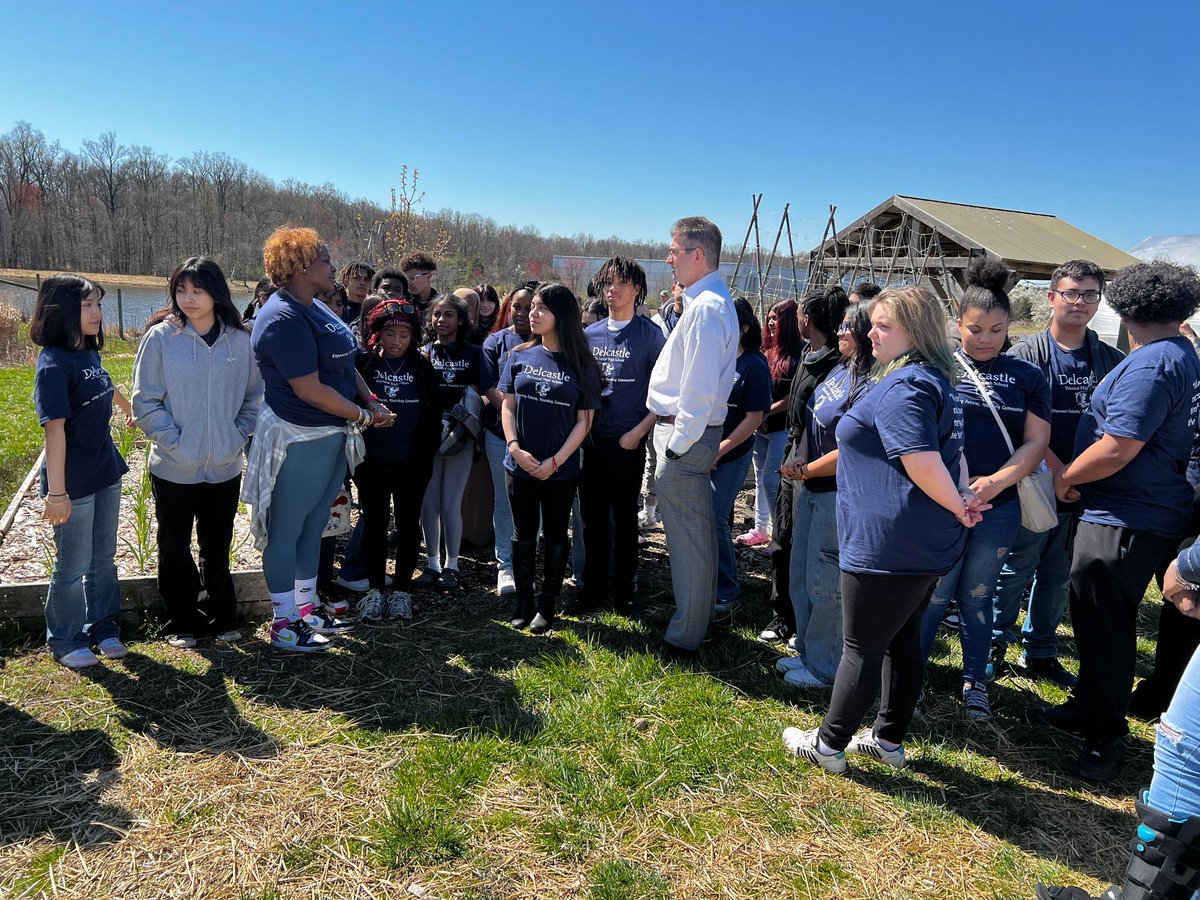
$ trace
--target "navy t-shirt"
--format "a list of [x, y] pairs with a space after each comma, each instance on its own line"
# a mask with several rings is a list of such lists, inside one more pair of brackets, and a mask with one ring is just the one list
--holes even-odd
[[648, 414], [646, 403], [650, 374], [667, 339], [660, 329], [643, 316], [635, 315], [631, 321], [615, 331], [609, 327], [611, 320], [604, 319], [586, 328], [585, 335], [605, 381], [601, 397], [601, 411], [596, 427], [596, 434], [602, 437], [620, 437], [640, 423]]
[[[500, 377], [506, 365], [508, 355], [513, 348], [528, 341], [530, 337], [523, 337], [507, 328], [488, 336], [482, 345], [480, 363], [480, 389], [481, 395], [498, 386]], [[484, 408], [482, 425], [500, 439], [504, 437], [498, 408], [489, 405]]]
[[438, 395], [441, 411], [445, 412], [450, 410], [462, 399], [466, 386], [481, 386], [480, 364], [481, 360], [481, 348], [463, 341], [450, 344], [434, 342], [425, 345], [422, 350], [432, 364], [438, 379]]
[[356, 396], [355, 360], [358, 348], [353, 332], [318, 300], [307, 307], [279, 291], [268, 299], [255, 319], [251, 337], [252, 345], [264, 383], [264, 398], [271, 410], [283, 420], [301, 426], [346, 425], [346, 419], [320, 410], [297, 397], [287, 380], [316, 372], [321, 383], [332, 388], [349, 401]]
[[[504, 394], [515, 394], [517, 439], [521, 448], [543, 463], [560, 450], [576, 423], [578, 410], [597, 409], [599, 404], [598, 392], [593, 388], [585, 388], [574, 372], [570, 371], [562, 354], [549, 352], [542, 345], [511, 352], [497, 388]], [[579, 475], [579, 454], [577, 450], [567, 460], [559, 459], [559, 467], [549, 480], [559, 480]], [[515, 477], [533, 478], [515, 462], [507, 450], [503, 466]]]
[[1185, 473], [1196, 430], [1200, 382], [1200, 361], [1189, 342], [1181, 336], [1155, 340], [1128, 355], [1094, 390], [1089, 408], [1080, 422], [1075, 449], [1076, 457], [1105, 434], [1146, 442], [1137, 455], [1119, 471], [1105, 479], [1078, 485], [1082, 500], [1084, 521], [1146, 531], [1171, 539], [1184, 534], [1190, 517], [1194, 495]]
[[398, 359], [374, 358], [369, 364], [361, 367], [364, 379], [370, 389], [389, 410], [397, 415], [394, 424], [387, 428], [370, 428], [364, 432], [367, 462], [383, 467], [395, 467], [404, 463], [412, 449], [420, 415], [420, 396], [414, 370], [416, 363], [406, 355]]
[[[843, 363], [834, 368], [818, 385], [810, 398], [805, 410], [805, 427], [807, 460], [811, 463], [837, 448], [836, 428], [847, 409], [853, 383], [852, 371]], [[804, 488], [814, 492], [827, 492], [836, 490], [836, 475], [805, 479]]]
[[1050, 337], [1050, 383], [1052, 395], [1051, 428], [1049, 448], [1064, 464], [1073, 460], [1079, 423], [1087, 409], [1097, 381], [1087, 345], [1075, 350], [1064, 350]]
[[[739, 354], [735, 364], [735, 380], [727, 403], [728, 409], [722, 429], [722, 439], [727, 438], [745, 418], [748, 412], [767, 411], [771, 405], [771, 379], [768, 362], [760, 352]], [[741, 458], [753, 448], [753, 440], [748, 438], [721, 458], [720, 466]]]
[[[1023, 444], [1027, 412], [1046, 422], [1050, 422], [1050, 388], [1041, 370], [1031, 363], [1013, 356], [999, 355], [985, 363], [978, 363], [962, 352], [958, 359], [966, 359], [990, 390], [992, 401], [999, 413], [1014, 449]], [[965, 457], [971, 478], [990, 475], [1002, 467], [1011, 456], [989, 408], [971, 379], [964, 373], [955, 387], [963, 406], [965, 429]], [[1017, 489], [1014, 485], [997, 494], [990, 502], [995, 506], [1017, 500]]]
[[[46, 347], [39, 353], [35, 369], [34, 392], [35, 410], [42, 425], [52, 420], [63, 419], [66, 442], [65, 465], [65, 490], [72, 499], [82, 499], [110, 486], [128, 470], [111, 437], [110, 422], [113, 404], [114, 388], [108, 373], [103, 369], [98, 350], [71, 351], [64, 348]], [[43, 496], [48, 492], [47, 472], [44, 461], [41, 468], [41, 492]]]
[[921, 452], [937, 452], [957, 484], [964, 429], [962, 403], [943, 373], [930, 367], [911, 363], [893, 372], [865, 391], [842, 417], [836, 428], [839, 456], [837, 471], [837, 521], [841, 545], [840, 568], [846, 572], [874, 574], [946, 574], [962, 555], [967, 531], [953, 514], [916, 487], [906, 474], [900, 456]]

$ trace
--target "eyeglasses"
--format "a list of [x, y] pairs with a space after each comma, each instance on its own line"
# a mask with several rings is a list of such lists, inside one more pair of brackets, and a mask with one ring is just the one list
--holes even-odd
[[1052, 291], [1061, 297], [1071, 303], [1076, 303], [1081, 301], [1088, 305], [1094, 305], [1098, 303], [1101, 296], [1101, 292], [1096, 290], [1082, 291], [1072, 289], [1065, 291]]
[[851, 329], [850, 323], [842, 322], [837, 329], [837, 334], [848, 334]]
[[409, 282], [421, 279], [432, 275], [432, 271], [426, 271], [422, 272], [417, 272], [407, 273], [406, 276]]
[[682, 254], [692, 252], [698, 248], [694, 247], [686, 248], [688, 247], [680, 248], [670, 247], [667, 256], [669, 258], [676, 257]]

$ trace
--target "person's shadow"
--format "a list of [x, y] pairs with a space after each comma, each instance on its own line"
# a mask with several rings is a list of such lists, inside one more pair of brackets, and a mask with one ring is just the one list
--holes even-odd
[[231, 697], [225, 681], [224, 654], [216, 649], [199, 650], [208, 663], [205, 671], [197, 673], [188, 665], [180, 666], [168, 665], [135, 651], [124, 657], [121, 665], [88, 668], [81, 673], [108, 691], [121, 713], [120, 721], [125, 728], [150, 738], [166, 749], [185, 752], [201, 752], [269, 759], [277, 754], [276, 744], [270, 736], [242, 717]]
[[100, 797], [119, 778], [120, 756], [108, 735], [100, 729], [61, 730], [53, 727], [0, 700], [0, 845], [20, 842], [47, 833], [57, 840], [86, 845], [119, 841], [133, 821], [125, 809], [102, 802]]

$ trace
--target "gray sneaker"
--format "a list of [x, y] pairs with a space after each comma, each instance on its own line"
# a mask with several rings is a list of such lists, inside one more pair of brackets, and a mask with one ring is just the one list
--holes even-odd
[[402, 591], [395, 591], [390, 594], [388, 598], [386, 610], [386, 617], [389, 619], [402, 618], [400, 619], [411, 620], [413, 616], [410, 595]]
[[370, 590], [362, 599], [358, 605], [359, 620], [364, 623], [377, 623], [382, 620], [385, 603], [384, 594], [378, 590]]

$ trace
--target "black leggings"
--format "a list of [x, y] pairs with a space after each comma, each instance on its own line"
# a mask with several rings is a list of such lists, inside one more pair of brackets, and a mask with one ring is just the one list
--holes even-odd
[[431, 460], [417, 461], [411, 453], [404, 465], [382, 469], [364, 460], [357, 468], [353, 477], [358, 489], [363, 521], [363, 552], [368, 582], [371, 589], [383, 590], [385, 586], [389, 518], [394, 505], [397, 537], [396, 570], [393, 585], [394, 590], [408, 592], [421, 543], [420, 514], [424, 495], [431, 476]]
[[542, 481], [531, 477], [516, 476], [506, 472], [507, 489], [513, 516], [513, 541], [536, 542], [540, 526], [547, 545], [566, 545], [568, 541], [568, 527], [572, 512], [578, 477]]
[[890, 743], [903, 743], [922, 688], [925, 666], [920, 643], [920, 624], [939, 575], [856, 574], [843, 571], [841, 577], [844, 640], [842, 657], [836, 674], [830, 708], [820, 728], [820, 738], [831, 748], [843, 751], [859, 728], [876, 695], [880, 696], [879, 712], [872, 732]]

